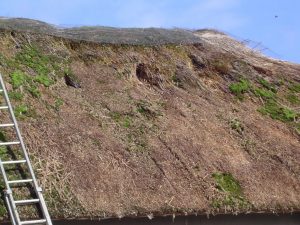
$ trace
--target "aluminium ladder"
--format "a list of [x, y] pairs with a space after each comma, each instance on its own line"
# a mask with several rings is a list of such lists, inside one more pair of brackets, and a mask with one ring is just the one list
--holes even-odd
[[[53, 225], [45, 202], [42, 194], [42, 190], [38, 183], [36, 178], [27, 152], [19, 129], [17, 123], [8, 95], [7, 91], [5, 87], [3, 79], [0, 73], [0, 93], [4, 98], [5, 105], [0, 106], [0, 114], [2, 110], [8, 110], [9, 116], [12, 123], [0, 124], [0, 128], [12, 127], [18, 140], [16, 141], [0, 142], [0, 147], [2, 146], [10, 148], [13, 146], [19, 146], [22, 154], [22, 159], [5, 161], [1, 161], [0, 157], [0, 168], [3, 179], [5, 186], [4, 196], [8, 211], [9, 212], [11, 221], [13, 225], [21, 225], [40, 224]], [[22, 221], [18, 211], [18, 207], [23, 206], [31, 206], [35, 205], [40, 213], [42, 218], [31, 220]], [[16, 166], [23, 165], [29, 173], [29, 178], [24, 179], [10, 180], [6, 170], [8, 170], [6, 165], [14, 165]], [[14, 199], [13, 190], [20, 185], [29, 185], [33, 188], [36, 196], [35, 198], [31, 198], [27, 197], [27, 199], [17, 200]]]

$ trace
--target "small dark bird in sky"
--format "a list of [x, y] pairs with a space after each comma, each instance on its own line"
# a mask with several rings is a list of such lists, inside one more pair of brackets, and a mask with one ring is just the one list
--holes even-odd
[[275, 15], [275, 18], [278, 18], [278, 15]]

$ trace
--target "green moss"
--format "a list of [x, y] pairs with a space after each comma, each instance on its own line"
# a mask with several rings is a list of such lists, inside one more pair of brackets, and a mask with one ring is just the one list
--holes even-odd
[[13, 59], [7, 59], [6, 57], [5, 66], [14, 70], [21, 70], [20, 64]]
[[291, 83], [293, 84], [289, 85], [289, 89], [293, 92], [300, 93], [300, 84], [298, 83]]
[[126, 116], [123, 121], [123, 125], [125, 128], [129, 128], [130, 127], [132, 123], [132, 119], [128, 116]]
[[14, 71], [10, 76], [11, 78], [11, 83], [14, 89], [17, 89], [18, 88], [26, 82], [27, 76], [26, 74], [19, 70]]
[[13, 67], [18, 64], [18, 68], [22, 68], [23, 71], [28, 71], [28, 67], [32, 71], [34, 71], [35, 75], [31, 77], [31, 80], [41, 84], [47, 87], [51, 86], [54, 82], [54, 76], [51, 76], [51, 74], [62, 74], [65, 69], [63, 64], [60, 64], [62, 60], [55, 56], [49, 56], [42, 53], [37, 47], [33, 46], [25, 46], [21, 51], [17, 53], [14, 59], [10, 59], [14, 63]]
[[[25, 96], [31, 95], [36, 98], [40, 99], [42, 92], [41, 93], [42, 86], [48, 87], [54, 84], [56, 80], [59, 76], [63, 77], [64, 71], [71, 73], [69, 64], [69, 60], [55, 55], [47, 55], [42, 52], [39, 48], [33, 45], [26, 45], [19, 49], [15, 56], [16, 57], [7, 58], [1, 55], [1, 64], [4, 65], [5, 69], [10, 72], [10, 82], [13, 88], [9, 95], [12, 100], [19, 101], [23, 101]], [[24, 119], [26, 117], [33, 117], [37, 116], [34, 109], [26, 106], [26, 104], [23, 104], [16, 107], [15, 110], [16, 117], [20, 119]], [[60, 101], [56, 101], [55, 106], [57, 110], [62, 103]], [[47, 108], [47, 103], [45, 102]]]
[[133, 122], [132, 119], [132, 116], [128, 114], [123, 114], [119, 112], [110, 112], [110, 117], [116, 122], [126, 128], [132, 127], [131, 126]]
[[212, 176], [215, 181], [216, 185], [216, 188], [222, 193], [222, 197], [213, 199], [212, 204], [211, 204], [213, 208], [221, 208], [226, 207], [226, 208], [230, 207], [231, 209], [242, 208], [248, 208], [250, 207], [250, 203], [245, 198], [241, 187], [239, 183], [231, 174], [227, 173], [216, 173], [212, 174]]
[[242, 190], [240, 185], [239, 183], [231, 174], [227, 173], [216, 173], [212, 174], [212, 176], [214, 179], [216, 183], [216, 187], [221, 191], [225, 192], [233, 196], [239, 196], [242, 194]]
[[36, 76], [33, 76], [32, 80], [36, 81], [38, 83], [42, 84], [46, 87], [48, 87], [55, 82], [49, 77], [50, 72], [54, 70], [53, 66], [55, 63], [50, 60], [51, 58], [41, 53], [38, 48], [29, 46], [25, 46], [25, 48], [20, 52], [16, 55], [15, 59], [18, 63], [31, 69], [36, 73]]
[[11, 94], [11, 98], [19, 101], [23, 99], [23, 95], [27, 92], [33, 96], [37, 98], [41, 97], [40, 86], [48, 87], [55, 83], [55, 75], [61, 74], [68, 68], [69, 72], [69, 64], [68, 60], [64, 60], [55, 56], [49, 56], [42, 53], [38, 47], [32, 46], [25, 46], [18, 52], [14, 58], [6, 59], [6, 57], [4, 62], [10, 71], [14, 71], [10, 75], [10, 83], [12, 84], [14, 91], [22, 87], [22, 94], [19, 95], [20, 91]]
[[42, 95], [41, 94], [39, 90], [36, 86], [32, 86], [27, 89], [30, 94], [34, 97], [38, 98]]
[[243, 94], [250, 90], [251, 86], [250, 82], [249, 81], [245, 79], [242, 79], [238, 82], [230, 84], [229, 88], [232, 93], [236, 95], [239, 99], [243, 99]]
[[49, 56], [46, 56], [41, 53], [38, 49], [37, 47], [29, 46], [25, 46], [23, 50], [17, 54], [15, 58], [17, 62], [21, 63], [21, 64], [26, 66], [32, 69], [39, 75], [48, 75], [50, 72], [50, 67], [49, 69], [50, 64], [50, 60]]
[[14, 112], [15, 116], [20, 118], [26, 116], [29, 110], [27, 106], [25, 105], [19, 105], [15, 107]]
[[[243, 93], [251, 91], [255, 96], [263, 98], [266, 101], [263, 106], [258, 109], [259, 112], [265, 115], [269, 115], [273, 119], [279, 120], [283, 122], [293, 122], [296, 124], [297, 117], [298, 119], [300, 114], [285, 106], [282, 106], [278, 101], [277, 91], [274, 85], [266, 80], [261, 78], [259, 82], [262, 87], [256, 87], [255, 85], [251, 85], [249, 81], [243, 79], [236, 83], [231, 84], [229, 87], [232, 93], [234, 93], [239, 99], [243, 99]], [[295, 104], [299, 104], [300, 102], [299, 97], [293, 93], [299, 91], [300, 91], [300, 85], [295, 84], [289, 85], [290, 92], [285, 97], [290, 103]], [[232, 129], [239, 129], [237, 121], [232, 121], [231, 124]]]
[[58, 97], [55, 101], [55, 108], [58, 112], [60, 108], [62, 106], [64, 102], [63, 99], [59, 98]]
[[260, 84], [265, 88], [273, 92], [274, 93], [278, 92], [277, 91], [274, 85], [272, 84], [268, 81], [262, 78], [260, 78], [259, 81]]
[[117, 112], [110, 112], [109, 114], [112, 119], [116, 122], [120, 122], [121, 118], [122, 114], [121, 116], [121, 113]]
[[292, 92], [291, 92], [287, 94], [286, 93], [285, 97], [291, 104], [296, 105], [300, 103], [300, 100], [297, 95], [296, 95]]
[[268, 115], [273, 119], [279, 120], [283, 122], [290, 122], [295, 121], [295, 119], [299, 117], [299, 114], [294, 111], [293, 110], [283, 106], [280, 106], [276, 101], [273, 100], [267, 101], [264, 106], [257, 110], [260, 112], [265, 115]]
[[24, 104], [23, 104], [16, 106], [14, 109], [15, 116], [19, 119], [25, 119], [26, 117], [30, 117], [34, 118], [37, 117], [36, 111], [32, 108]]
[[46, 87], [47, 87], [51, 86], [54, 82], [54, 81], [50, 79], [47, 75], [43, 74], [36, 76], [34, 80], [39, 83], [42, 84]]
[[261, 97], [265, 99], [271, 99], [276, 97], [276, 94], [272, 91], [264, 89], [259, 88], [255, 88], [253, 91], [256, 96]]
[[21, 92], [15, 91], [10, 91], [8, 94], [11, 100], [12, 99], [17, 101], [21, 101], [22, 100], [24, 96]]

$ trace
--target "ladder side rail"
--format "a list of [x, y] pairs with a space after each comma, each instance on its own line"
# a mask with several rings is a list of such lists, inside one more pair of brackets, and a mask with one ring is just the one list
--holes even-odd
[[6, 199], [9, 212], [12, 212], [12, 214], [10, 214], [12, 218], [12, 221], [17, 221], [18, 225], [20, 223], [20, 219], [18, 213], [16, 209], [16, 205], [14, 204], [14, 200], [13, 198], [11, 189], [8, 183], [8, 179], [1, 159], [0, 160], [0, 168], [3, 178], [4, 182], [6, 187], [5, 196]]
[[38, 190], [35, 188], [37, 188], [39, 186], [35, 177], [35, 175], [32, 167], [30, 161], [28, 154], [21, 135], [20, 132], [12, 107], [12, 106], [8, 97], [7, 90], [6, 90], [2, 76], [2, 74], [0, 74], [0, 83], [3, 90], [5, 101], [8, 107], [9, 112], [11, 119], [15, 125], [15, 129], [17, 136], [17, 137], [20, 142], [21, 148], [26, 161], [28, 166], [31, 177], [33, 180], [35, 190], [36, 189], [36, 193]]
[[31, 164], [30, 161], [25, 145], [19, 129], [17, 121], [14, 115], [13, 109], [9, 99], [8, 95], [2, 76], [1, 72], [0, 75], [0, 83], [3, 90], [3, 92], [6, 104], [7, 104], [10, 116], [15, 126], [14, 126], [17, 136], [17, 137], [20, 142], [21, 148], [27, 164], [31, 177], [33, 181], [33, 186], [36, 194], [39, 199], [40, 199], [42, 211], [44, 217], [47, 221], [47, 225], [52, 225], [52, 222], [43, 197], [41, 191], [42, 193], [42, 190], [39, 186], [33, 169]]
[[4, 195], [5, 201], [6, 203], [8, 208], [9, 214], [11, 218], [12, 223], [13, 225], [17, 225], [16, 222], [16, 220], [14, 216], [13, 216], [14, 214], [11, 207], [11, 203], [10, 202], [7, 194], [5, 192], [5, 197]]
[[38, 193], [38, 197], [40, 201], [40, 204], [43, 210], [42, 209], [44, 216], [44, 217], [46, 220], [47, 225], [52, 225], [52, 221], [49, 213], [47, 207], [46, 203], [43, 196], [42, 191], [39, 191]]

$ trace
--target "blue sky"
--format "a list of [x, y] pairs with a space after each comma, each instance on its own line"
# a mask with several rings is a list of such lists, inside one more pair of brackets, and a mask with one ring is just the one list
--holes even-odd
[[214, 28], [226, 32], [235, 37], [241, 40], [252, 40], [251, 45], [257, 49], [262, 50], [266, 54], [276, 58], [300, 63], [300, 45], [298, 41], [300, 38], [300, 0], [0, 0], [0, 16], [13, 17], [23, 17], [41, 20], [50, 23], [63, 26], [94, 25], [98, 25], [120, 27], [161, 27], [170, 28], [177, 27], [194, 29], [207, 28]]

